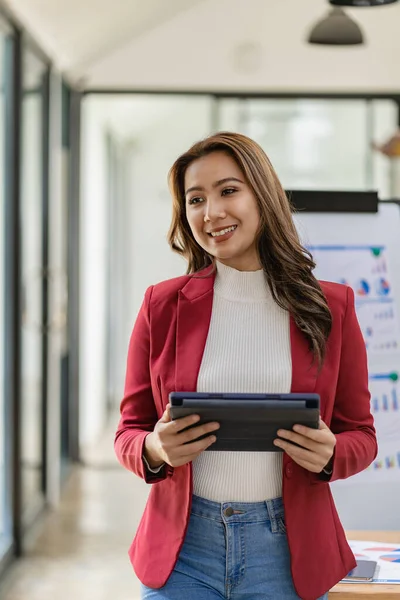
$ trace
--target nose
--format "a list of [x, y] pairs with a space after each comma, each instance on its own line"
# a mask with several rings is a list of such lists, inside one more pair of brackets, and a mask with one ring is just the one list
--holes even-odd
[[208, 201], [205, 205], [204, 222], [213, 222], [219, 220], [217, 219], [222, 219], [226, 218], [226, 213], [223, 207], [217, 202], [212, 202]]

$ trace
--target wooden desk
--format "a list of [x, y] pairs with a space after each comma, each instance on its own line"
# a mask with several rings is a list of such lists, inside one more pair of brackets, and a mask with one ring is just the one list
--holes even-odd
[[[371, 600], [374, 595], [377, 600], [400, 600], [400, 585], [372, 584], [337, 584], [329, 593], [329, 600]], [[400, 531], [346, 531], [346, 535], [349, 540], [363, 540], [397, 544], [400, 543]]]

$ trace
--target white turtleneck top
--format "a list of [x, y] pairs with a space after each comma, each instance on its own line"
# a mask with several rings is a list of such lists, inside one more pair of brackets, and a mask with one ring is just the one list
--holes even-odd
[[[273, 299], [263, 271], [242, 272], [217, 262], [217, 272], [214, 287], [214, 296], [210, 326], [197, 383], [197, 392], [275, 393], [290, 393], [292, 371], [290, 341], [289, 313], [279, 307]], [[282, 452], [214, 452], [210, 450], [203, 453], [193, 461], [194, 494], [218, 502], [256, 502], [282, 496]]]

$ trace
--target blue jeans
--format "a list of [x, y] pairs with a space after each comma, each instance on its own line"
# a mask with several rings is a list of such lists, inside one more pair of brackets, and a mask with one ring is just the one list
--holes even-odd
[[[284, 510], [281, 498], [255, 503], [217, 503], [193, 496], [192, 510], [186, 537], [175, 568], [164, 587], [157, 589], [152, 589], [142, 586], [142, 600], [299, 600], [293, 585], [290, 569], [290, 559], [284, 522]], [[327, 600], [329, 594], [325, 594], [320, 600]]]

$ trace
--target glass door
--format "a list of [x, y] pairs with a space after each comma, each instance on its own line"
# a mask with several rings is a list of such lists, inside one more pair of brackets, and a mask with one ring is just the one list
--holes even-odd
[[71, 413], [69, 375], [69, 354], [68, 291], [69, 287], [68, 274], [69, 211], [68, 201], [70, 197], [71, 159], [70, 123], [71, 101], [71, 92], [66, 83], [62, 81], [61, 121], [62, 167], [61, 171], [62, 183], [61, 201], [58, 207], [58, 214], [57, 223], [59, 224], [57, 233], [58, 243], [57, 249], [58, 261], [58, 271], [52, 286], [57, 287], [58, 293], [57, 317], [55, 325], [57, 329], [60, 343], [58, 360], [60, 365], [60, 461], [61, 467], [60, 471], [61, 485], [69, 473], [71, 450]]
[[10, 400], [7, 396], [5, 379], [6, 347], [5, 341], [6, 337], [6, 304], [7, 300], [6, 285], [6, 245], [8, 239], [6, 235], [6, 202], [7, 198], [6, 181], [6, 114], [10, 81], [8, 69], [8, 55], [6, 46], [8, 35], [2, 28], [0, 22], [0, 561], [11, 546], [12, 540], [11, 495], [11, 448], [12, 442], [11, 437], [12, 433], [8, 424], [10, 420]]
[[48, 75], [48, 66], [29, 46], [23, 45], [22, 60], [21, 187], [20, 215], [21, 223], [22, 332], [21, 347], [21, 465], [22, 487], [22, 519], [24, 527], [30, 524], [43, 504], [46, 481], [46, 383], [45, 379], [46, 365], [46, 332], [43, 325], [46, 320], [46, 294], [44, 266], [44, 257], [46, 229], [45, 195], [47, 191], [45, 176], [47, 163], [46, 154]]

